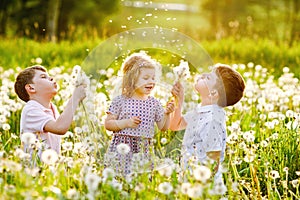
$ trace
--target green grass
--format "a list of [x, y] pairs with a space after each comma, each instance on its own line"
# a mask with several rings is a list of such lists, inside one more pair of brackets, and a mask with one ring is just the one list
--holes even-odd
[[[283, 43], [278, 44], [270, 40], [265, 39], [253, 40], [248, 38], [238, 39], [228, 38], [223, 40], [211, 41], [206, 40], [202, 41], [197, 41], [208, 53], [215, 63], [225, 63], [229, 64], [240, 63], [247, 63], [252, 62], [256, 65], [261, 65], [269, 70], [269, 73], [277, 77], [282, 73], [283, 66], [289, 67], [291, 71], [298, 77], [300, 76], [300, 45], [295, 45], [290, 47]], [[26, 39], [1, 39], [0, 52], [0, 64], [4, 69], [13, 68], [19, 66], [22, 68], [32, 65], [35, 58], [42, 58], [43, 62], [42, 64], [49, 68], [57, 66], [63, 66], [66, 68], [70, 68], [76, 65], [80, 65], [92, 50], [104, 41], [99, 39], [81, 41], [81, 40], [71, 42], [69, 41], [63, 41], [57, 44], [42, 42], [41, 43]]]

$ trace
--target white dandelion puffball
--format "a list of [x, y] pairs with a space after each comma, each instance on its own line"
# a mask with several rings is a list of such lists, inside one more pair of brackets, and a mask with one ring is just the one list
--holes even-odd
[[208, 167], [201, 165], [202, 166], [198, 166], [193, 170], [193, 174], [196, 180], [200, 181], [204, 183], [211, 177], [211, 171]]
[[88, 85], [86, 86], [90, 85], [90, 80], [89, 78], [81, 68], [79, 65], [75, 65], [77, 66], [74, 66], [71, 77], [75, 79], [73, 79], [75, 86], [84, 85]]
[[169, 194], [173, 191], [173, 185], [172, 187], [171, 183], [167, 182], [162, 182], [164, 183], [160, 183], [158, 187], [158, 190], [160, 193], [168, 195]]
[[118, 144], [116, 148], [117, 148], [118, 153], [123, 154], [121, 155], [125, 155], [129, 153], [130, 151], [130, 146], [129, 145], [124, 143], [119, 143], [121, 144]]
[[85, 184], [86, 184], [89, 191], [92, 192], [96, 190], [97, 190], [98, 186], [101, 181], [101, 179], [97, 174], [93, 173], [88, 173], [85, 177], [84, 182], [85, 180]]
[[21, 141], [25, 146], [30, 145], [35, 143], [36, 137], [34, 133], [26, 132], [28, 133], [25, 133], [21, 134]]
[[189, 66], [187, 61], [180, 60], [180, 64], [177, 66], [173, 68], [173, 71], [175, 75], [175, 79], [176, 81], [180, 81], [182, 79], [188, 79], [190, 76]]
[[48, 149], [46, 150], [42, 153], [41, 158], [44, 163], [48, 165], [52, 165], [56, 163], [58, 160], [58, 156], [57, 152], [51, 149]]

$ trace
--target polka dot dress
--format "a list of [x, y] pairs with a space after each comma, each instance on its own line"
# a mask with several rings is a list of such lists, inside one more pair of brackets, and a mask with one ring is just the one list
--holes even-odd
[[[118, 116], [118, 120], [128, 119], [134, 116], [140, 116], [141, 122], [137, 128], [125, 128], [117, 132], [114, 132], [113, 136], [105, 157], [105, 163], [107, 167], [112, 167], [120, 174], [128, 174], [134, 171], [141, 170], [144, 168], [151, 168], [152, 164], [151, 160], [151, 156], [153, 152], [152, 148], [153, 148], [152, 138], [154, 137], [155, 129], [155, 122], [163, 120], [164, 110], [161, 104], [158, 100], [153, 97], [149, 97], [148, 99], [144, 100], [140, 100], [131, 98], [127, 98], [121, 95], [114, 98], [108, 110], [108, 113]], [[130, 148], [130, 152], [126, 154], [117, 151], [117, 146], [121, 143], [128, 144]]]

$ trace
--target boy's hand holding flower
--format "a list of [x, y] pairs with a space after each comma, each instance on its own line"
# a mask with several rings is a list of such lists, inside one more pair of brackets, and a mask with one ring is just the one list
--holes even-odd
[[175, 75], [175, 82], [177, 82], [181, 80], [182, 79], [188, 79], [190, 76], [189, 66], [187, 61], [180, 60], [180, 64], [177, 66], [173, 68], [173, 72]]
[[179, 103], [182, 103], [184, 99], [184, 90], [182, 84], [179, 82], [183, 79], [187, 80], [186, 79], [190, 78], [190, 74], [188, 62], [186, 61], [180, 60], [180, 64], [172, 69], [175, 75], [175, 84], [174, 84], [171, 92], [173, 96], [176, 100], [176, 105], [179, 101]]

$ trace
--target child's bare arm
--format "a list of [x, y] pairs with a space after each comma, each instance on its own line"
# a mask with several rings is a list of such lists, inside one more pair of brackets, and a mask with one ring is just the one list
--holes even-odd
[[207, 157], [217, 162], [215, 163], [217, 164], [214, 169], [215, 174], [218, 170], [220, 161], [221, 153], [221, 151], [210, 151], [212, 152], [208, 152], [206, 153]]
[[184, 98], [184, 93], [183, 86], [178, 82], [176, 82], [172, 89], [172, 93], [175, 98], [176, 102], [176, 106], [174, 111], [175, 112], [171, 114], [170, 125], [170, 130], [174, 130], [173, 131], [185, 129], [187, 124], [182, 116], [181, 110], [182, 112], [182, 106]]
[[138, 117], [133, 117], [129, 119], [126, 119], [118, 120], [116, 115], [108, 114], [104, 124], [105, 128], [110, 131], [117, 131], [121, 130], [125, 128], [136, 128], [141, 122], [140, 118]]
[[65, 108], [65, 109], [56, 121], [53, 120], [46, 123], [44, 127], [44, 130], [51, 133], [61, 135], [65, 134], [68, 131], [73, 120], [73, 117], [80, 101], [84, 99], [86, 96], [85, 87], [87, 86], [81, 85], [77, 87], [74, 90], [73, 94], [69, 100]]
[[170, 123], [170, 115], [174, 110], [175, 105], [173, 100], [169, 102], [168, 103], [166, 107], [166, 109], [163, 119], [161, 121], [157, 122], [157, 125], [160, 130], [165, 131], [169, 129]]

